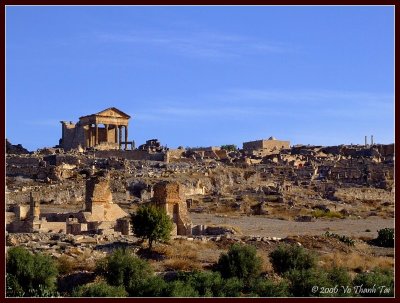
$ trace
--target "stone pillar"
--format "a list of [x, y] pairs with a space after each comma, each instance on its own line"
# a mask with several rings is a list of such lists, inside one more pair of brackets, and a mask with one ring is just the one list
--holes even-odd
[[40, 206], [37, 195], [30, 192], [30, 218], [33, 219], [39, 219], [40, 215]]
[[90, 137], [91, 135], [90, 131], [90, 127], [89, 127], [86, 133], [86, 147], [90, 147]]
[[127, 150], [128, 142], [127, 144], [128, 138], [128, 130], [127, 125], [123, 126], [125, 127], [125, 150]]
[[95, 124], [95, 145], [98, 145], [99, 141], [98, 134], [98, 124]]
[[122, 126], [118, 126], [119, 130], [119, 149], [121, 149], [122, 134]]
[[107, 124], [105, 124], [106, 137], [106, 141], [108, 144], [108, 137], [109, 125]]
[[114, 134], [115, 138], [115, 143], [118, 143], [118, 126], [116, 125], [114, 125], [115, 131], [115, 136]]
[[89, 126], [89, 147], [92, 147], [93, 145], [93, 128], [91, 124]]

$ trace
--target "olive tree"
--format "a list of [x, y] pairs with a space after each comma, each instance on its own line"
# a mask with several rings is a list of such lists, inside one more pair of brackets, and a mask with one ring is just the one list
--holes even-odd
[[137, 236], [143, 239], [148, 239], [149, 243], [149, 250], [153, 249], [152, 248], [153, 242], [158, 241], [165, 241], [169, 240], [171, 232], [173, 228], [173, 224], [170, 218], [164, 210], [151, 205], [152, 206], [143, 206], [138, 209], [136, 213], [132, 215], [131, 220], [133, 233]]

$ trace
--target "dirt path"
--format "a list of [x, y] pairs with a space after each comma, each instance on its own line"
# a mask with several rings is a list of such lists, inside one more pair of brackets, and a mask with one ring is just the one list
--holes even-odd
[[[365, 236], [368, 237], [377, 237], [377, 230], [388, 227], [394, 227], [394, 218], [386, 219], [378, 217], [369, 217], [366, 219], [336, 219], [332, 220], [318, 219], [314, 222], [298, 222], [252, 216], [224, 217], [218, 217], [212, 214], [191, 213], [190, 215], [194, 225], [198, 224], [211, 225], [228, 225], [239, 228], [243, 235], [255, 235], [275, 237], [282, 237], [297, 235], [320, 235], [324, 233], [328, 230], [337, 234], [355, 237]], [[365, 232], [368, 228], [371, 232]]]

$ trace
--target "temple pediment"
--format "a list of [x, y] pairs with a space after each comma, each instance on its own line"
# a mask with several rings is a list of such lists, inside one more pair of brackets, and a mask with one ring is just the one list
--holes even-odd
[[114, 107], [113, 107], [106, 109], [95, 114], [93, 115], [99, 116], [112, 117], [129, 119], [130, 117], [130, 116]]

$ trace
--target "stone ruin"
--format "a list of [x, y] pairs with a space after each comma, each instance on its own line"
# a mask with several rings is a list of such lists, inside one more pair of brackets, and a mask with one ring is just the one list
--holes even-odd
[[220, 235], [228, 233], [236, 233], [231, 228], [219, 226], [192, 225], [187, 209], [187, 202], [183, 199], [184, 193], [184, 188], [177, 182], [162, 181], [154, 185], [153, 189], [154, 193], [153, 198], [151, 203], [165, 210], [166, 212], [171, 218], [175, 226], [171, 234], [174, 236], [189, 236], [212, 235]]
[[117, 205], [113, 203], [109, 182], [109, 177], [108, 173], [100, 172], [86, 180], [86, 187], [85, 210], [74, 213], [53, 213], [41, 214], [39, 201], [35, 192], [30, 192], [30, 205], [19, 205], [14, 208], [15, 220], [7, 225], [7, 231], [12, 232], [53, 232], [73, 234], [120, 234], [128, 235], [130, 230], [128, 214]]
[[186, 201], [185, 203], [181, 197], [183, 196], [182, 188], [179, 183], [175, 182], [160, 182], [155, 184], [153, 188], [154, 193], [152, 202], [158, 207], [164, 209], [166, 212], [172, 219], [175, 225], [175, 229], [173, 230], [172, 234], [177, 235], [192, 235], [192, 224], [190, 220], [188, 215]]

